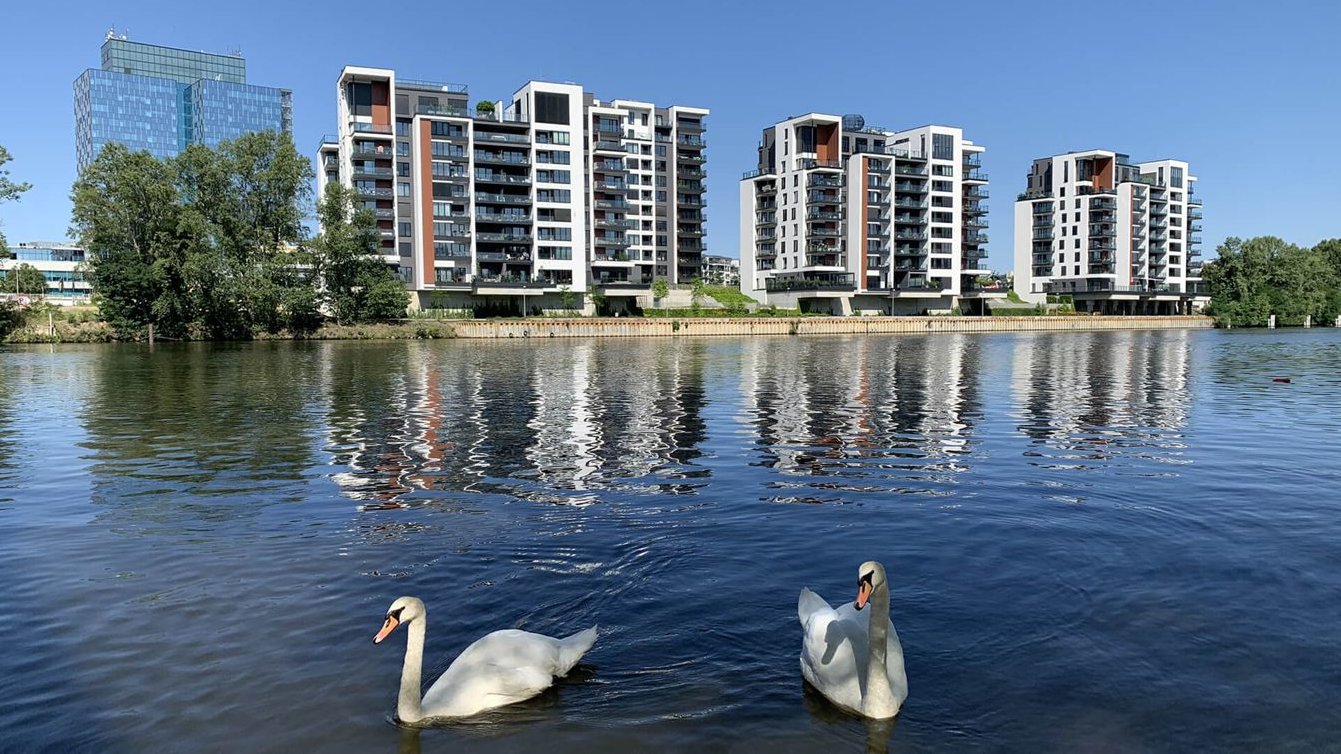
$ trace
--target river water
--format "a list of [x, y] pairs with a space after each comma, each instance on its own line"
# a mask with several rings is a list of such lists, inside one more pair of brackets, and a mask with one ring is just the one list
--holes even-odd
[[[30, 347], [0, 350], [0, 751], [385, 751], [704, 752], [1336, 750], [1341, 725], [1341, 333], [1275, 330], [725, 339]], [[411, 732], [392, 723], [405, 634], [376, 647], [370, 641], [392, 599], [417, 594], [429, 607], [426, 680], [481, 633], [512, 626], [561, 636], [599, 622], [601, 639], [576, 671], [538, 699], [465, 723]], [[801, 683], [796, 596], [807, 585], [834, 603], [852, 599], [858, 563], [878, 558], [890, 570], [892, 615], [904, 644], [911, 696], [893, 726], [875, 726], [839, 713]]]

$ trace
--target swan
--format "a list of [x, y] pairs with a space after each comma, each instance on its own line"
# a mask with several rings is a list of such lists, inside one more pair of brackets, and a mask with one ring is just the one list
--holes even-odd
[[[859, 566], [858, 593], [855, 603], [848, 603], [835, 610], [821, 597], [807, 588], [801, 590], [797, 612], [804, 632], [800, 664], [803, 678], [839, 708], [870, 718], [885, 719], [896, 716], [908, 693], [902, 649], [896, 632], [889, 618], [889, 594], [885, 570], [879, 562], [869, 561]], [[862, 621], [858, 614], [870, 602], [869, 620]]]
[[552, 685], [554, 677], [563, 677], [593, 645], [597, 637], [596, 626], [562, 639], [514, 629], [494, 631], [477, 640], [465, 649], [421, 698], [421, 671], [426, 628], [426, 607], [419, 598], [404, 596], [395, 600], [388, 609], [383, 625], [372, 641], [378, 645], [401, 624], [407, 624], [408, 635], [397, 705], [397, 718], [404, 723], [416, 723], [429, 718], [460, 718], [532, 698]]

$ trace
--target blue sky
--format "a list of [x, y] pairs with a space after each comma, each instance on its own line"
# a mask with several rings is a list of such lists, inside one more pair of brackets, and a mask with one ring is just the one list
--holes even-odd
[[753, 166], [761, 128], [789, 115], [810, 111], [863, 114], [868, 123], [899, 129], [933, 122], [962, 126], [968, 138], [987, 147], [983, 163], [991, 178], [990, 261], [996, 270], [1011, 266], [1012, 205], [1032, 158], [1098, 146], [1128, 152], [1135, 160], [1175, 157], [1189, 159], [1205, 203], [1204, 238], [1208, 256], [1224, 237], [1275, 234], [1304, 245], [1341, 234], [1341, 50], [1341, 1], [1224, 1], [1018, 2], [758, 3], [686, 0], [665, 3], [443, 2], [290, 4], [239, 0], [226, 3], [46, 1], [8, 4], [0, 37], [6, 64], [0, 67], [0, 142], [12, 152], [11, 176], [35, 186], [19, 203], [0, 206], [0, 223], [11, 242], [62, 237], [69, 223], [69, 187], [75, 177], [72, 83], [82, 70], [99, 65], [99, 47], [110, 26], [140, 41], [218, 52], [242, 49], [251, 82], [294, 90], [296, 144], [312, 154], [321, 134], [335, 130], [334, 82], [342, 64], [391, 67], [402, 76], [467, 83], [474, 97], [504, 98], [529, 78], [580, 82], [600, 98], [622, 97], [709, 107], [709, 251], [735, 256], [737, 251], [737, 179]]

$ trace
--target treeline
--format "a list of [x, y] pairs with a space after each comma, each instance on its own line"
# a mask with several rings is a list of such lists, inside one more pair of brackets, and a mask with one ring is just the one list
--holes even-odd
[[1267, 326], [1270, 315], [1276, 315], [1280, 324], [1300, 324], [1309, 316], [1315, 324], [1332, 323], [1341, 312], [1341, 239], [1326, 240], [1311, 248], [1296, 246], [1272, 235], [1250, 239], [1228, 238], [1217, 249], [1218, 258], [1205, 264], [1202, 276], [1210, 289], [1212, 299], [1210, 312], [1220, 325], [1249, 326]]
[[158, 336], [185, 339], [246, 339], [263, 334], [309, 334], [330, 317], [343, 325], [403, 317], [409, 296], [389, 268], [376, 255], [378, 239], [373, 213], [356, 205], [348, 189], [331, 185], [317, 208], [324, 233], [308, 240], [304, 225], [311, 199], [312, 167], [285, 135], [262, 131], [221, 143], [216, 149], [194, 144], [172, 159], [160, 159], [110, 143], [82, 173], [73, 188], [72, 231], [87, 251], [87, 270], [102, 316], [123, 337], [141, 337], [151, 325]]

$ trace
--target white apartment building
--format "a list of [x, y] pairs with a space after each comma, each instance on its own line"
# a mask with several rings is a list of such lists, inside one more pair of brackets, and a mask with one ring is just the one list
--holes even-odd
[[740, 184], [741, 291], [766, 304], [832, 314], [915, 314], [948, 312], [958, 307], [981, 313], [984, 298], [1005, 294], [982, 291], [975, 280], [989, 271], [985, 265], [987, 176], [980, 170], [983, 148], [964, 138], [960, 128], [932, 125], [901, 131], [867, 127], [861, 117], [811, 113], [785, 120], [764, 130], [756, 170], [745, 173]]
[[1015, 201], [1014, 290], [1025, 300], [1042, 303], [1049, 294], [1071, 296], [1078, 310], [1114, 314], [1169, 314], [1199, 311], [1210, 300], [1200, 280], [1201, 200], [1193, 195], [1196, 181], [1184, 160], [1160, 160], [1132, 164], [1126, 154], [1105, 150], [1085, 150], [1034, 160], [1026, 189]]
[[704, 281], [713, 285], [721, 285], [731, 287], [738, 287], [740, 282], [740, 264], [738, 259], [731, 257], [716, 255], [706, 255], [704, 271], [702, 276]]
[[339, 133], [323, 138], [318, 157], [319, 191], [332, 180], [350, 187], [377, 219], [382, 258], [396, 270], [413, 293], [412, 308], [469, 308], [500, 313], [592, 307], [587, 292], [598, 290], [613, 310], [627, 309], [638, 297], [649, 297], [654, 279], [685, 283], [701, 274], [704, 251], [704, 108], [664, 107], [633, 100], [600, 101], [579, 85], [530, 81], [507, 100], [478, 102], [472, 109], [465, 85], [398, 79], [392, 69], [345, 67], [338, 81]]

